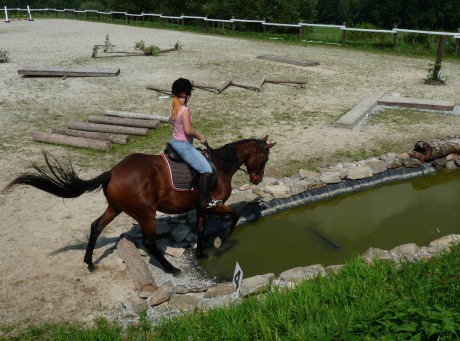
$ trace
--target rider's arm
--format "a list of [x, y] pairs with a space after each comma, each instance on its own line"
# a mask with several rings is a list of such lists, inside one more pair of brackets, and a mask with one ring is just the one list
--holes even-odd
[[182, 114], [182, 124], [184, 128], [185, 133], [188, 135], [192, 136], [197, 139], [198, 139], [203, 145], [206, 140], [204, 136], [196, 131], [193, 127], [192, 125], [190, 113], [188, 109], [185, 109]]

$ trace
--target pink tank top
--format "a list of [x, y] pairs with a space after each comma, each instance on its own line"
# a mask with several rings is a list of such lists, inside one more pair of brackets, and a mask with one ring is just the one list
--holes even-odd
[[[182, 123], [182, 116], [183, 112], [188, 108], [185, 106], [180, 106], [179, 110], [175, 119], [171, 121], [173, 129], [173, 133], [172, 137], [174, 140], [183, 141], [187, 141], [191, 143], [193, 142], [193, 136], [186, 134]], [[190, 114], [191, 121], [192, 120], [193, 122], [193, 120]], [[170, 113], [170, 118], [171, 116], [171, 111]]]

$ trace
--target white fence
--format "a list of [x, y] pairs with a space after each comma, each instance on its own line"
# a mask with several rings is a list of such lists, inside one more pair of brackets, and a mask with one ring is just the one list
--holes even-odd
[[124, 17], [127, 22], [136, 19], [142, 18], [143, 21], [149, 18], [155, 17], [161, 20], [167, 21], [172, 20], [185, 26], [186, 20], [194, 20], [203, 21], [207, 30], [209, 24], [217, 23], [223, 27], [228, 23], [231, 27], [232, 31], [236, 31], [236, 23], [245, 23], [260, 24], [264, 33], [266, 32], [266, 27], [272, 26], [275, 27], [294, 28], [299, 30], [299, 37], [302, 41], [304, 27], [327, 27], [340, 29], [342, 33], [342, 46], [346, 46], [346, 35], [347, 31], [358, 31], [372, 33], [391, 34], [393, 38], [393, 48], [396, 47], [398, 32], [421, 34], [426, 34], [442, 36], [451, 36], [456, 40], [455, 53], [460, 50], [460, 32], [448, 32], [424, 31], [394, 28], [393, 30], [383, 30], [346, 27], [346, 24], [340, 25], [332, 25], [312, 23], [305, 23], [301, 22], [293, 24], [281, 23], [273, 23], [262, 20], [238, 19], [234, 18], [228, 19], [221, 19], [196, 16], [188, 16], [184, 15], [178, 16], [170, 16], [152, 13], [147, 13], [135, 14], [118, 11], [103, 12], [96, 10], [54, 9], [47, 8], [43, 9], [31, 9], [27, 5], [27, 9], [13, 8], [9, 9], [4, 5], [5, 18], [5, 22], [10, 22], [8, 15], [8, 11], [17, 11], [15, 12], [27, 11], [29, 15], [29, 20], [32, 21], [32, 12], [45, 12], [64, 13], [66, 17], [73, 15], [77, 18], [79, 14], [83, 14], [88, 18], [90, 14], [96, 15], [99, 19], [102, 16], [110, 16], [112, 21], [117, 17]]

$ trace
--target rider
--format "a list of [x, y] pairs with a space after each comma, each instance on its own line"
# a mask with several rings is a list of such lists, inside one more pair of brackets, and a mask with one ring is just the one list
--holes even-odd
[[175, 150], [183, 159], [187, 164], [200, 173], [199, 187], [200, 193], [200, 207], [207, 208], [215, 207], [223, 202], [213, 199], [211, 195], [211, 180], [212, 170], [210, 164], [206, 159], [193, 145], [193, 138], [198, 139], [202, 144], [206, 144], [206, 138], [200, 133], [195, 130], [192, 125], [193, 120], [189, 110], [187, 107], [187, 103], [190, 98], [192, 89], [192, 84], [188, 79], [180, 78], [173, 82], [172, 87], [172, 103], [169, 114], [169, 119], [173, 128], [172, 138], [170, 143]]

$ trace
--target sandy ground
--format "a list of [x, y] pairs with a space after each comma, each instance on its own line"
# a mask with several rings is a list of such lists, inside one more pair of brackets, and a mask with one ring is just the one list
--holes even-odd
[[[422, 84], [430, 62], [425, 59], [398, 57], [315, 45], [297, 46], [271, 41], [250, 41], [214, 36], [72, 21], [38, 19], [32, 22], [20, 21], [0, 24], [0, 47], [10, 53], [10, 62], [0, 66], [0, 189], [32, 162], [41, 160], [40, 150], [45, 149], [57, 157], [72, 157], [76, 168], [84, 178], [96, 175], [102, 171], [96, 161], [110, 159], [110, 154], [94, 153], [94, 165], [79, 163], [79, 151], [33, 142], [29, 132], [34, 128], [49, 130], [57, 126], [63, 127], [67, 121], [102, 113], [104, 108], [166, 115], [169, 102], [155, 92], [145, 89], [146, 84], [154, 84], [167, 88], [177, 77], [186, 77], [202, 83], [219, 84], [230, 78], [248, 84], [257, 84], [262, 77], [306, 79], [309, 85], [304, 89], [266, 83], [260, 93], [233, 87], [219, 95], [199, 90], [195, 90], [190, 106], [197, 125], [205, 121], [214, 127], [207, 132], [208, 138], [216, 146], [243, 138], [270, 135], [270, 141], [277, 141], [267, 168], [267, 175], [279, 176], [308, 164], [309, 159], [338, 162], [350, 152], [362, 150], [380, 150], [383, 144], [398, 145], [404, 152], [419, 140], [459, 133], [459, 117], [448, 117], [407, 124], [390, 120], [351, 131], [333, 128], [333, 123], [366, 96], [379, 93], [390, 95], [396, 92], [402, 96], [450, 100], [460, 103], [460, 68], [458, 63], [444, 62], [443, 71], [448, 77], [447, 85], [441, 87]], [[76, 320], [89, 321], [100, 315], [114, 317], [121, 316], [124, 302], [136, 294], [134, 284], [127, 274], [126, 268], [112, 247], [117, 237], [132, 227], [133, 219], [122, 215], [106, 228], [95, 250], [99, 270], [89, 274], [82, 261], [91, 222], [105, 210], [105, 199], [101, 193], [88, 195], [74, 200], [62, 200], [32, 188], [18, 187], [8, 194], [0, 194], [0, 319], [2, 325], [28, 321], [37, 323], [49, 320]], [[120, 67], [121, 75], [111, 78], [21, 78], [16, 71], [25, 65], [105, 67]], [[104, 58], [91, 59], [92, 45], [103, 43], [107, 34], [118, 50], [133, 50], [134, 44], [140, 40], [165, 48], [172, 47], [178, 40], [183, 46], [183, 50], [156, 57]], [[296, 67], [258, 59], [257, 55], [267, 53], [321, 62], [317, 67]], [[152, 152], [159, 152], [165, 141], [152, 141]], [[169, 280], [158, 271], [154, 274], [161, 281]]]

